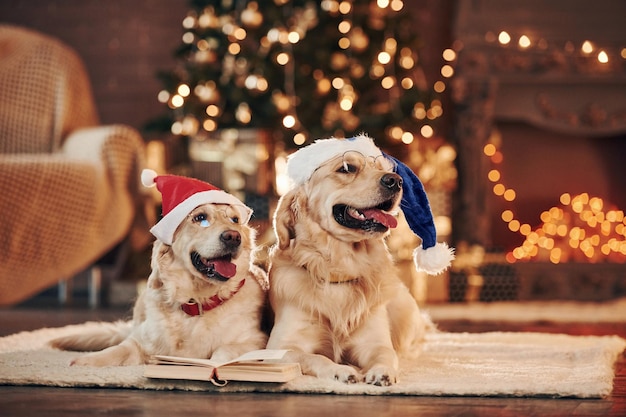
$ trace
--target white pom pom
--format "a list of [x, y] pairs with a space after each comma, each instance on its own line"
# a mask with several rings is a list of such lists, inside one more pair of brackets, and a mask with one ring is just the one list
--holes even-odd
[[141, 180], [142, 184], [146, 187], [151, 187], [155, 185], [155, 180], [158, 175], [155, 170], [149, 169], [144, 169], [141, 174]]
[[413, 254], [415, 265], [418, 271], [423, 271], [432, 275], [438, 275], [450, 266], [455, 257], [453, 248], [449, 248], [446, 243], [437, 243], [436, 245], [427, 249], [423, 249], [422, 246], [416, 248]]

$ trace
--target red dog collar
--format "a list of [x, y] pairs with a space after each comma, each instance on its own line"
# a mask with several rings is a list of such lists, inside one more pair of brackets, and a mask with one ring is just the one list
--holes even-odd
[[213, 309], [221, 305], [234, 296], [243, 286], [245, 282], [245, 279], [239, 283], [238, 287], [233, 290], [226, 298], [222, 298], [217, 294], [208, 299], [207, 301], [201, 304], [194, 300], [195, 299], [190, 299], [188, 302], [181, 305], [181, 309], [189, 316], [197, 316], [201, 315], [205, 312]]

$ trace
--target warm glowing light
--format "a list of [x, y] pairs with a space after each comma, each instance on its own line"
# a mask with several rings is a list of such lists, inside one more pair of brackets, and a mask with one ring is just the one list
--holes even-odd
[[183, 20], [182, 25], [185, 29], [190, 29], [194, 27], [196, 22], [196, 21], [195, 17], [191, 16], [188, 16]]
[[206, 107], [206, 114], [211, 117], [215, 117], [219, 115], [219, 107], [213, 104], [210, 105]]
[[404, 56], [400, 58], [399, 63], [402, 68], [406, 69], [410, 69], [414, 67], [415, 63], [413, 57], [409, 56]]
[[217, 123], [212, 119], [206, 119], [203, 123], [203, 127], [205, 131], [211, 132], [215, 131], [217, 128]]
[[195, 35], [191, 32], [186, 32], [185, 34], [184, 32], [182, 39], [184, 43], [189, 44], [193, 43], [195, 38]]
[[184, 103], [184, 98], [181, 96], [177, 94], [173, 96], [171, 100], [171, 104], [174, 108], [178, 108], [182, 106]]
[[171, 132], [175, 135], [180, 135], [182, 132], [182, 123], [178, 121], [177, 121], [173, 123], [171, 127]]
[[403, 133], [403, 129], [398, 126], [394, 126], [389, 130], [389, 134], [393, 139], [400, 140]]
[[306, 140], [306, 136], [302, 133], [296, 133], [298, 134], [294, 135], [293, 140], [294, 144], [299, 145], [300, 145], [304, 144]]
[[286, 65], [289, 61], [289, 54], [285, 53], [286, 52], [281, 52], [276, 56], [276, 60], [279, 65]]
[[520, 226], [520, 222], [517, 220], [513, 220], [509, 222], [508, 227], [512, 232], [516, 232], [519, 231]]
[[237, 28], [232, 32], [232, 36], [237, 40], [240, 41], [245, 39], [247, 35], [245, 29], [241, 28]]
[[414, 140], [414, 135], [410, 132], [403, 132], [401, 139], [404, 144], [411, 144]]
[[503, 221], [508, 223], [509, 222], [513, 220], [514, 216], [513, 212], [510, 210], [505, 210], [504, 212], [503, 210], [501, 217]]
[[397, 12], [403, 9], [404, 3], [400, 0], [392, 0], [390, 4], [392, 10], [396, 12]]
[[380, 63], [384, 65], [389, 63], [391, 59], [391, 55], [387, 52], [383, 51], [378, 54], [377, 58]]
[[385, 76], [381, 81], [381, 85], [384, 89], [388, 89], [392, 88], [395, 84], [395, 78], [391, 76]]
[[607, 53], [603, 50], [599, 52], [597, 58], [599, 62], [604, 64], [609, 62], [609, 58]]
[[300, 34], [297, 32], [293, 31], [289, 33], [287, 38], [289, 42], [289, 43], [293, 44], [298, 43], [300, 39]]
[[592, 53], [594, 48], [593, 47], [592, 43], [590, 41], [586, 40], [587, 41], [584, 41], [581, 47], [582, 52], [588, 54]]
[[350, 46], [350, 40], [346, 37], [342, 37], [338, 42], [339, 47], [343, 49], [348, 49]]
[[337, 77], [332, 80], [332, 85], [335, 89], [339, 90], [344, 87], [345, 83], [345, 82], [342, 78], [338, 77]]
[[401, 84], [404, 89], [407, 90], [411, 89], [414, 85], [413, 80], [410, 78], [406, 77], [402, 79]]
[[420, 134], [425, 138], [429, 138], [433, 136], [434, 132], [433, 128], [431, 126], [427, 125], [423, 125], [420, 130]]
[[510, 35], [505, 31], [501, 31], [498, 36], [498, 41], [500, 44], [505, 45], [510, 43], [511, 39]]
[[495, 184], [493, 188], [493, 193], [498, 196], [502, 196], [506, 190], [504, 185], [502, 184]]
[[351, 99], [347, 98], [343, 98], [340, 102], [339, 104], [341, 109], [345, 111], [347, 111], [351, 110], [353, 105], [353, 101]]
[[166, 103], [169, 101], [170, 95], [168, 91], [166, 90], [161, 90], [158, 95], [157, 97], [158, 101], [162, 103]]
[[433, 86], [433, 88], [437, 93], [441, 93], [445, 91], [446, 87], [445, 83], [442, 81], [436, 81]]
[[497, 149], [496, 148], [494, 144], [488, 143], [490, 144], [485, 145], [483, 151], [486, 156], [493, 156], [496, 152]]
[[445, 65], [441, 67], [441, 75], [446, 78], [449, 78], [453, 76], [454, 74], [454, 70], [452, 66], [448, 65]]
[[423, 120], [426, 116], [426, 111], [425, 107], [423, 103], [416, 103], [413, 110], [413, 114], [415, 118], [419, 120]]
[[345, 20], [341, 22], [340, 22], [338, 26], [338, 29], [340, 33], [345, 34], [349, 32], [352, 26], [350, 21]]
[[235, 55], [239, 54], [241, 50], [241, 46], [237, 43], [231, 43], [228, 47], [228, 52], [233, 55]]
[[349, 14], [352, 8], [352, 4], [348, 1], [342, 1], [339, 5], [339, 12], [343, 14]]
[[455, 60], [457, 55], [455, 51], [449, 48], [447, 49], [445, 49], [442, 54], [444, 60], [448, 62], [451, 62]]
[[490, 170], [488, 174], [488, 179], [492, 182], [496, 182], [500, 180], [501, 176], [500, 172], [498, 170], [494, 169], [492, 170]]
[[190, 87], [186, 84], [182, 84], [178, 86], [177, 91], [180, 96], [185, 97], [189, 96], [190, 92], [191, 92]]
[[511, 189], [508, 189], [504, 192], [503, 197], [505, 200], [510, 202], [515, 200], [516, 196], [516, 195], [515, 191]]
[[523, 236], [527, 236], [531, 233], [532, 229], [530, 225], [528, 224], [522, 224], [520, 227], [520, 231], [519, 231]]
[[518, 45], [522, 48], [528, 48], [531, 44], [530, 38], [527, 36], [526, 35], [522, 35], [519, 39], [518, 41]]
[[287, 128], [293, 128], [295, 125], [296, 121], [295, 117], [291, 115], [288, 115], [284, 117], [282, 122], [284, 127]]

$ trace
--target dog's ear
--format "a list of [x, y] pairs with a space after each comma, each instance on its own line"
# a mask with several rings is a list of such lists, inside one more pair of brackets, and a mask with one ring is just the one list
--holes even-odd
[[169, 246], [157, 239], [154, 243], [152, 253], [151, 265], [152, 271], [149, 277], [147, 285], [151, 288], [157, 289], [161, 287], [163, 283], [160, 278], [160, 271], [166, 270], [165, 266], [172, 263], [172, 255], [171, 246]]
[[298, 205], [298, 190], [294, 189], [281, 197], [275, 211], [273, 224], [278, 243], [279, 249], [286, 249], [289, 245], [291, 239], [295, 238], [295, 224], [299, 208]]

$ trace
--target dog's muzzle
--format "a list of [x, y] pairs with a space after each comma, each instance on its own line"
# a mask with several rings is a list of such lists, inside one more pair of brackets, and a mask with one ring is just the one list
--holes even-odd
[[389, 212], [395, 205], [398, 196], [402, 188], [402, 178], [398, 175], [394, 173], [387, 173], [380, 178], [380, 193], [383, 198], [388, 197], [383, 202], [371, 207], [356, 207], [345, 204], [338, 204], [333, 207], [333, 215], [336, 222], [345, 227], [353, 229], [358, 229], [369, 232], [385, 232], [390, 228], [395, 228], [397, 225], [397, 220], [395, 216]]
[[191, 261], [196, 270], [204, 276], [208, 278], [216, 279], [220, 281], [226, 281], [231, 278], [236, 274], [236, 265], [231, 262], [232, 256], [229, 254], [216, 258], [211, 258], [211, 259], [202, 257], [199, 253], [195, 251], [191, 253]]
[[227, 230], [220, 234], [220, 241], [224, 249], [225, 254], [221, 256], [213, 258], [205, 258], [195, 251], [190, 253], [191, 261], [196, 270], [206, 277], [222, 281], [226, 281], [236, 275], [236, 265], [232, 262], [233, 254], [235, 256], [241, 244], [241, 234], [233, 230]]

